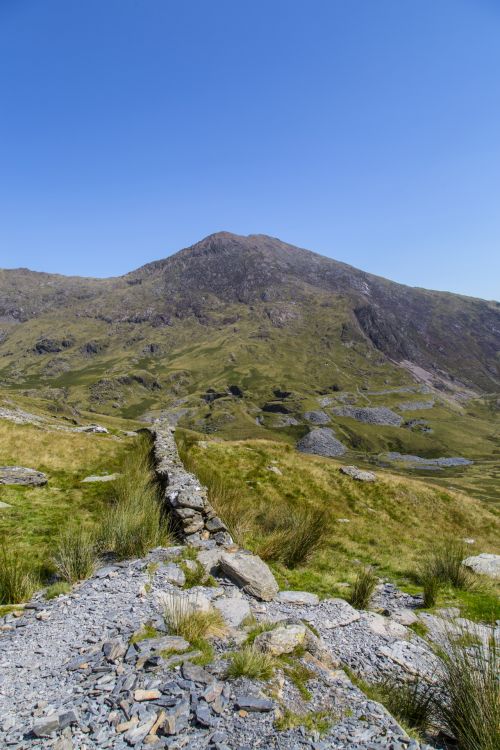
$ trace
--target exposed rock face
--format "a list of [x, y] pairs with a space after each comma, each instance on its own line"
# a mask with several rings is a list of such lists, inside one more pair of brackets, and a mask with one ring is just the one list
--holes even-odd
[[242, 552], [234, 553], [222, 553], [220, 560], [220, 567], [225, 574], [243, 588], [244, 591], [253, 596], [264, 601], [271, 601], [276, 595], [279, 589], [278, 585], [268, 566], [258, 557], [254, 555]]
[[345, 406], [337, 407], [333, 409], [333, 413], [338, 416], [347, 417], [351, 418], [363, 423], [399, 427], [403, 421], [402, 417], [387, 407], [358, 407], [345, 405]]
[[276, 600], [284, 604], [307, 605], [315, 605], [319, 603], [319, 597], [315, 594], [305, 591], [282, 591], [277, 594]]
[[0, 468], [0, 485], [40, 486], [47, 484], [47, 476], [43, 473], [34, 469], [16, 466], [5, 466]]
[[376, 480], [376, 476], [373, 472], [367, 471], [362, 470], [355, 466], [344, 466], [340, 467], [340, 471], [345, 474], [356, 480], [364, 482], [372, 482]]
[[470, 568], [476, 573], [485, 575], [492, 578], [500, 578], [500, 555], [488, 553], [482, 553], [478, 555], [469, 557], [463, 560], [463, 565]]
[[342, 455], [347, 451], [346, 447], [336, 438], [332, 428], [318, 428], [311, 431], [298, 442], [296, 447], [300, 452], [307, 453], [329, 457], [334, 457]]
[[323, 411], [313, 411], [305, 412], [304, 416], [306, 420], [314, 424], [321, 425], [328, 424], [331, 420], [329, 416]]

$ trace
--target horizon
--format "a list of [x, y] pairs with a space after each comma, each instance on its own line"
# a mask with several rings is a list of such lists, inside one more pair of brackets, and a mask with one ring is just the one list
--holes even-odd
[[180, 7], [155, 0], [141, 7], [131, 0], [88, 1], [80, 6], [49, 0], [41, 6], [29, 0], [23, 3], [4, 2], [0, 8], [0, 80], [6, 111], [0, 123], [0, 267], [100, 278], [119, 276], [196, 243], [220, 226], [243, 237], [256, 231], [404, 285], [493, 300], [500, 299], [500, 47], [500, 8], [490, 1], [443, 0], [438, 9], [427, 0], [414, 6], [384, 0], [375, 7], [365, 0], [346, 5], [317, 0], [312, 4], [279, 0], [238, 5], [222, 0], [209, 8], [200, 0], [190, 0]]
[[[26, 271], [36, 273], [43, 273], [62, 276], [69, 278], [76, 278], [102, 280], [119, 278], [150, 264], [164, 261], [182, 251], [187, 250], [211, 237], [222, 235], [227, 235], [244, 238], [253, 237], [263, 237], [277, 240], [285, 245], [301, 250], [315, 254], [332, 261], [342, 263], [360, 271], [365, 270], [331, 257], [318, 252], [310, 248], [299, 246], [282, 238], [272, 236], [261, 233], [257, 233], [253, 232], [247, 235], [242, 235], [224, 230], [220, 230], [217, 232], [212, 232], [191, 245], [179, 248], [166, 256], [152, 259], [138, 266], [128, 269], [125, 273], [106, 276], [102, 276], [74, 274], [63, 274], [56, 272], [47, 271], [42, 269], [34, 269], [24, 266], [6, 268], [0, 267], [0, 271]], [[436, 289], [425, 287], [421, 287], [409, 284], [405, 284], [389, 277], [382, 277], [378, 274], [366, 271], [366, 273], [383, 278], [394, 283], [409, 287], [415, 289], [421, 289], [425, 291], [435, 292], [479, 299], [488, 302], [494, 302], [500, 305], [500, 299], [492, 298], [488, 299], [466, 294], [451, 291], [444, 289]]]

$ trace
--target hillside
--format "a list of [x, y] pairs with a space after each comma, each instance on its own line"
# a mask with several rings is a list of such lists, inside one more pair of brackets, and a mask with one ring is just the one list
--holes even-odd
[[[4, 397], [22, 405], [27, 400], [36, 407], [77, 421], [92, 412], [140, 420], [166, 409], [182, 426], [231, 438], [267, 437], [293, 443], [321, 422], [331, 427], [356, 460], [377, 460], [391, 452], [430, 458], [464, 456], [484, 466], [478, 487], [471, 468], [469, 486], [481, 496], [492, 497], [495, 474], [494, 456], [498, 454], [498, 409], [500, 330], [500, 304], [446, 293], [409, 288], [260, 234], [243, 237], [221, 232], [175, 254], [114, 279], [91, 279], [36, 273], [24, 269], [0, 271], [0, 385]], [[370, 410], [383, 408], [395, 413], [388, 422]], [[462, 477], [463, 468], [438, 473]], [[417, 470], [436, 476], [424, 466]]]

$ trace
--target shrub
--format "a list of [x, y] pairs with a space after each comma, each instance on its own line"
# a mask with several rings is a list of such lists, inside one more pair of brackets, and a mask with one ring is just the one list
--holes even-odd
[[461, 562], [469, 554], [464, 543], [459, 540], [449, 538], [435, 548], [429, 551], [421, 566], [420, 577], [421, 581], [424, 585], [424, 599], [425, 597], [425, 587], [427, 587], [429, 600], [435, 599], [439, 585], [450, 585], [458, 589], [469, 590], [475, 587], [477, 578]]
[[98, 562], [95, 537], [91, 532], [81, 527], [69, 527], [59, 537], [53, 557], [54, 564], [58, 573], [64, 581], [71, 584], [91, 576], [95, 570]]
[[350, 604], [358, 609], [367, 609], [378, 581], [378, 579], [373, 570], [369, 565], [359, 571], [352, 588], [349, 598]]
[[227, 669], [226, 675], [229, 679], [244, 676], [252, 679], [267, 680], [273, 676], [275, 667], [275, 660], [268, 654], [260, 652], [252, 646], [248, 645], [232, 655], [231, 661]]
[[286, 567], [293, 569], [308, 561], [313, 554], [323, 545], [329, 530], [328, 515], [325, 511], [307, 507], [295, 509], [282, 509], [277, 517], [270, 519], [270, 524], [275, 527], [268, 537], [260, 546], [258, 552], [262, 558], [282, 562]]
[[460, 750], [495, 750], [500, 747], [500, 716], [499, 645], [498, 640], [491, 640], [490, 644], [469, 646], [469, 639], [465, 637], [457, 639], [450, 639], [445, 650], [441, 656], [444, 674], [444, 691], [438, 696], [440, 714], [451, 735], [456, 738]]
[[167, 522], [162, 512], [150, 457], [150, 442], [146, 436], [140, 436], [128, 455], [120, 477], [115, 481], [115, 498], [102, 521], [101, 543], [104, 548], [112, 551], [120, 559], [143, 556], [152, 548], [169, 543], [169, 532]]
[[181, 636], [190, 643], [194, 644], [201, 639], [211, 636], [215, 637], [223, 635], [225, 631], [224, 622], [220, 613], [214, 609], [204, 611], [198, 610], [190, 597], [179, 595], [172, 595], [165, 598], [164, 603], [164, 617], [165, 623], [170, 633]]
[[59, 581], [47, 587], [45, 591], [44, 596], [46, 600], [50, 600], [55, 598], [61, 595], [67, 594], [71, 592], [71, 585], [66, 581]]
[[0, 544], [0, 604], [15, 604], [23, 602], [29, 599], [35, 590], [37, 583], [36, 576], [29, 566], [24, 562], [16, 550], [4, 543]]

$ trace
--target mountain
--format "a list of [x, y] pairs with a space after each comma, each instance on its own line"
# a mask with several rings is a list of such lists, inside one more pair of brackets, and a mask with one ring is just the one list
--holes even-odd
[[[348, 446], [369, 453], [391, 450], [429, 456], [449, 455], [468, 444], [469, 450], [488, 457], [497, 441], [494, 425], [498, 409], [500, 330], [500, 303], [404, 286], [264, 235], [240, 236], [221, 231], [164, 259], [117, 278], [103, 279], [68, 277], [20, 269], [0, 271], [0, 386], [4, 395], [38, 399], [44, 408], [71, 417], [89, 411], [135, 419], [164, 408], [187, 427], [232, 437], [277, 434], [292, 441], [304, 434], [312, 422], [305, 415], [331, 406], [326, 421], [332, 421]], [[387, 424], [371, 412], [353, 417], [350, 408], [395, 408]], [[404, 417], [408, 430], [397, 429]]]

